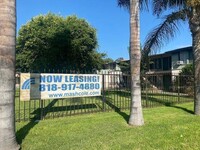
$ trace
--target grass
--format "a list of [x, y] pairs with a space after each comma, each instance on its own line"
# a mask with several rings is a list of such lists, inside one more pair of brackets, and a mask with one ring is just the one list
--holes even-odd
[[127, 125], [128, 116], [126, 112], [114, 112], [93, 114], [54, 119], [45, 120], [38, 122], [25, 122], [17, 123], [17, 139], [19, 143], [21, 143], [22, 150], [88, 150], [126, 150], [153, 150], [157, 149], [162, 150], [174, 149], [181, 150], [197, 150], [200, 146], [200, 117], [193, 115], [193, 103], [186, 103], [167, 107], [160, 107], [142, 110], [144, 111], [145, 125], [141, 127], [131, 127]]

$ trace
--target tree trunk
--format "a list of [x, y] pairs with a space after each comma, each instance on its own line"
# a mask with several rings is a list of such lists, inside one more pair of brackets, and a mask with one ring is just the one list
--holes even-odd
[[15, 113], [14, 109], [15, 87], [15, 54], [16, 26], [16, 14], [15, 7], [16, 9], [15, 0], [0, 0], [0, 92], [1, 96], [0, 101], [0, 150], [15, 150], [19, 149], [19, 147], [16, 142], [15, 133]]
[[200, 7], [198, 6], [192, 9], [192, 15], [189, 20], [190, 28], [192, 35], [193, 43], [192, 41], [193, 48], [194, 62], [194, 66], [195, 84], [195, 89], [194, 93], [195, 97], [194, 98], [194, 112], [196, 115], [200, 115]]
[[130, 56], [131, 76], [131, 108], [130, 112], [129, 125], [140, 126], [144, 124], [141, 102], [141, 94], [140, 75], [140, 66], [141, 60], [140, 41], [140, 32], [139, 13], [139, 0], [130, 0]]

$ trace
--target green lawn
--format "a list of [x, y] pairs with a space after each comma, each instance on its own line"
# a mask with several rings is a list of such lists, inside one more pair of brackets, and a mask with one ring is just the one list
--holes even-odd
[[112, 149], [115, 150], [119, 149], [126, 150], [146, 150], [157, 149], [161, 150], [166, 149], [195, 150], [199, 150], [200, 146], [200, 117], [192, 115], [193, 103], [186, 103], [168, 107], [160, 107], [148, 109], [144, 109], [145, 126], [139, 127], [129, 127], [126, 122], [128, 118], [128, 112], [116, 112], [100, 113], [85, 115], [45, 120], [38, 122], [26, 122], [16, 123], [17, 129], [17, 138], [22, 147], [22, 150], [68, 150], [72, 149], [83, 150], [108, 150]]

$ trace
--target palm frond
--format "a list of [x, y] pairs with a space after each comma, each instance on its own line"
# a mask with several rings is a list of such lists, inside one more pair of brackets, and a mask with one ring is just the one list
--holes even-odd
[[143, 55], [148, 55], [150, 52], [154, 52], [161, 48], [164, 44], [165, 43], [170, 42], [168, 41], [175, 37], [177, 31], [179, 31], [179, 27], [180, 21], [183, 21], [187, 19], [187, 10], [181, 10], [183, 11], [174, 12], [164, 17], [164, 21], [151, 31], [148, 35], [144, 44], [143, 51]]
[[118, 0], [118, 5], [119, 7], [123, 7], [129, 10], [130, 6], [130, 0]]
[[[129, 10], [130, 8], [130, 0], [118, 0], [118, 5], [119, 7], [123, 7]], [[148, 11], [148, 5], [150, 0], [139, 0], [140, 5], [140, 9], [147, 9]]]
[[186, 8], [187, 4], [186, 6], [186, 0], [153, 0], [152, 5], [153, 14], [158, 15], [158, 16], [162, 14], [162, 12], [170, 9], [176, 9], [180, 10]]
[[143, 10], [144, 9], [149, 10], [148, 7], [150, 3], [151, 0], [140, 0], [140, 9]]

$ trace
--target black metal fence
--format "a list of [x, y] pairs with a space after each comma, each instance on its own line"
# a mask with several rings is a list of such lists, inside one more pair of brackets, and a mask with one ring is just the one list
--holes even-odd
[[[16, 121], [37, 120], [75, 115], [82, 114], [99, 112], [128, 110], [130, 107], [131, 98], [130, 85], [130, 75], [119, 73], [121, 72], [113, 72], [109, 74], [102, 74], [102, 92], [101, 96], [93, 97], [81, 97], [77, 98], [57, 99], [42, 100], [20, 101], [19, 94], [20, 96], [19, 84], [18, 84], [16, 86], [15, 111]], [[194, 90], [193, 86], [194, 78], [191, 76], [182, 76], [167, 74], [160, 75], [146, 75], [141, 77], [142, 97], [142, 107], [153, 107], [165, 105], [166, 106], [172, 105], [178, 103], [193, 101], [194, 97]], [[16, 81], [19, 83], [19, 78]]]

